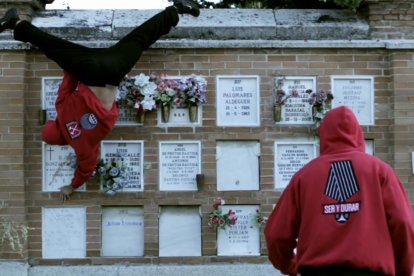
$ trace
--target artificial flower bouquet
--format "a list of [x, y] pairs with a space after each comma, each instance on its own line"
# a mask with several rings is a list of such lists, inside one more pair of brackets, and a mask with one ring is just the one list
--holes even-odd
[[258, 208], [257, 210], [256, 208], [255, 221], [259, 227], [259, 228], [263, 228], [266, 225], [268, 218], [264, 216], [263, 215]]
[[331, 103], [333, 99], [333, 94], [329, 91], [320, 90], [318, 91], [312, 91], [312, 89], [307, 89], [309, 90], [304, 91], [309, 95], [308, 102], [312, 107], [312, 117], [315, 124], [315, 127], [318, 128], [321, 122], [326, 114], [331, 108]]
[[230, 209], [228, 212], [224, 213], [222, 212], [221, 205], [225, 205], [225, 201], [222, 198], [218, 197], [220, 198], [216, 198], [213, 204], [213, 208], [214, 210], [209, 214], [209, 218], [208, 225], [216, 230], [218, 228], [223, 229], [223, 230], [236, 224], [237, 222], [237, 216], [234, 211]]
[[123, 161], [123, 160], [119, 158], [113, 158], [109, 160], [105, 160], [101, 159], [96, 168], [96, 172], [101, 178], [104, 191], [108, 196], [113, 196], [116, 192], [124, 187], [126, 183], [127, 177], [127, 172], [126, 174], [127, 166]]
[[125, 76], [118, 87], [118, 91], [117, 100], [120, 104], [137, 110], [137, 112], [143, 112], [150, 111], [156, 109], [156, 103], [154, 97], [157, 87], [157, 85], [152, 77], [141, 74], [131, 77]]
[[177, 81], [178, 99], [177, 97], [176, 104], [178, 106], [188, 106], [205, 104], [207, 101], [207, 82], [205, 78], [193, 74], [188, 77], [184, 77]]

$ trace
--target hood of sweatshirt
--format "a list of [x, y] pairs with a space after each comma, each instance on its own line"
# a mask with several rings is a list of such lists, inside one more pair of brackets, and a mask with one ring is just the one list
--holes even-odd
[[356, 117], [351, 109], [345, 106], [342, 106], [335, 108], [328, 112], [322, 122], [318, 130], [319, 131], [320, 145], [320, 155], [328, 154], [332, 154], [351, 151], [356, 151], [365, 152], [365, 142], [364, 135]]

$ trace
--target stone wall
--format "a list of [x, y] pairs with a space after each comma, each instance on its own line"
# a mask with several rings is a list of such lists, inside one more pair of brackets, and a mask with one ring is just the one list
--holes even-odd
[[414, 39], [414, 3], [410, 0], [367, 0], [369, 7], [368, 18], [370, 25], [372, 39]]
[[[7, 245], [0, 248], [1, 259], [27, 261], [32, 265], [108, 265], [121, 263], [140, 264], [177, 264], [198, 265], [224, 263], [268, 264], [264, 239], [261, 234], [260, 256], [217, 256], [217, 237], [215, 231], [207, 226], [207, 220], [214, 198], [218, 196], [224, 197], [229, 205], [259, 205], [264, 214], [268, 215], [282, 192], [274, 190], [274, 142], [285, 139], [314, 139], [311, 126], [285, 126], [276, 124], [273, 119], [274, 79], [276, 75], [297, 76], [316, 76], [318, 89], [331, 90], [331, 75], [372, 76], [374, 80], [375, 125], [362, 127], [367, 139], [374, 140], [374, 154], [395, 168], [408, 192], [410, 199], [414, 202], [414, 184], [411, 155], [414, 150], [414, 134], [413, 66], [414, 44], [407, 40], [369, 40], [368, 23], [359, 17], [340, 15], [350, 26], [339, 40], [336, 33], [331, 40], [323, 30], [329, 28], [333, 34], [343, 28], [343, 23], [321, 22], [294, 29], [305, 21], [311, 22], [333, 11], [294, 13], [297, 20], [283, 19], [280, 11], [226, 11], [205, 11], [198, 21], [183, 16], [180, 24], [170, 35], [159, 41], [145, 53], [130, 74], [158, 72], [174, 76], [184, 76], [194, 73], [205, 76], [208, 82], [208, 102], [203, 108], [201, 125], [178, 127], [158, 126], [156, 112], [147, 114], [144, 125], [137, 127], [116, 127], [106, 140], [144, 140], [145, 192], [117, 194], [114, 198], [107, 198], [100, 192], [97, 180], [88, 181], [88, 192], [76, 192], [69, 202], [61, 203], [58, 192], [42, 192], [42, 147], [40, 133], [42, 126], [39, 122], [42, 77], [59, 77], [63, 75], [60, 68], [35, 48], [13, 41], [9, 32], [0, 35], [0, 89], [5, 99], [0, 102], [0, 166], [1, 170], [0, 199], [8, 204], [8, 209], [1, 210], [3, 218], [26, 222], [32, 228], [23, 257]], [[99, 47], [111, 45], [122, 35], [155, 12], [131, 11], [63, 11], [37, 13], [33, 22], [44, 29], [86, 45]], [[86, 259], [42, 259], [42, 207], [70, 207], [85, 206], [87, 216]], [[196, 192], [160, 192], [158, 186], [158, 142], [172, 140], [196, 140], [202, 143], [202, 172], [205, 176], [204, 185]], [[260, 127], [217, 127], [216, 77], [221, 75], [256, 75], [260, 77]], [[135, 258], [101, 257], [102, 238], [101, 231], [102, 209], [107, 206], [142, 206], [144, 210], [145, 237], [144, 256]], [[202, 214], [202, 257], [159, 257], [159, 209], [163, 206], [199, 206]], [[260, 190], [217, 192], [216, 144], [220, 141], [258, 141], [260, 145]], [[279, 34], [285, 35], [286, 40], [279, 40]], [[79, 18], [85, 18], [82, 24], [78, 24]], [[232, 22], [243, 22], [235, 27]], [[75, 28], [68, 33], [69, 26]], [[91, 40], [96, 34], [99, 39]], [[323, 36], [317, 36], [320, 29]], [[309, 39], [298, 40], [301, 36]]]

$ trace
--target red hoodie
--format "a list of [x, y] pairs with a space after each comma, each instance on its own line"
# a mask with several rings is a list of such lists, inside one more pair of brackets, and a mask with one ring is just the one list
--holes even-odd
[[[363, 133], [353, 112], [348, 107], [339, 107], [328, 112], [319, 129], [321, 155], [306, 165], [294, 175], [269, 218], [265, 230], [270, 262], [284, 274], [296, 275], [302, 267], [319, 268], [333, 266], [342, 266], [382, 273], [386, 275], [411, 276], [414, 264], [414, 215], [405, 191], [398, 177], [391, 167], [379, 159], [365, 153], [365, 145]], [[297, 246], [297, 256], [293, 253]]]
[[111, 110], [105, 109], [97, 97], [87, 86], [80, 82], [72, 75], [65, 71], [63, 80], [59, 88], [58, 95], [55, 105], [57, 112], [57, 117], [55, 121], [48, 121], [42, 131], [42, 139], [47, 143], [53, 145], [65, 145], [69, 144], [75, 151], [77, 158], [77, 167], [72, 180], [71, 185], [75, 190], [92, 176], [95, 169], [98, 156], [100, 143], [104, 138], [113, 128], [117, 119], [119, 112], [116, 104], [114, 103]]

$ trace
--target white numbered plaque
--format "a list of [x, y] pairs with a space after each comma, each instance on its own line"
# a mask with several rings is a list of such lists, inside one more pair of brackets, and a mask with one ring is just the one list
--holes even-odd
[[159, 256], [163, 257], [168, 256], [201, 256], [201, 217], [199, 207], [162, 207], [160, 212], [159, 227]]
[[295, 173], [310, 161], [316, 157], [316, 146], [314, 142], [275, 142], [275, 189], [284, 189], [288, 184]]
[[138, 191], [143, 191], [144, 180], [143, 177], [143, 141], [124, 141], [102, 141], [101, 148], [101, 158], [106, 162], [107, 162], [113, 159], [117, 160], [121, 159], [125, 163], [127, 167], [126, 173], [127, 173], [125, 182], [123, 187], [121, 191], [127, 192]]
[[104, 207], [102, 211], [102, 256], [144, 256], [144, 212], [142, 207]]
[[236, 224], [224, 229], [218, 229], [218, 245], [217, 243], [218, 256], [222, 256], [247, 255], [256, 256], [260, 255], [260, 229], [255, 220], [256, 212], [259, 208], [259, 206], [253, 205], [223, 205], [221, 207], [223, 212], [228, 212], [230, 209], [235, 212], [238, 218]]
[[259, 76], [217, 76], [216, 80], [217, 84], [217, 93], [216, 97], [217, 101], [217, 126], [229, 126], [233, 127], [242, 126], [260, 126], [260, 101]]
[[196, 175], [201, 173], [201, 144], [197, 141], [186, 141], [174, 142], [159, 142], [159, 162], [160, 166], [159, 175], [160, 191], [197, 191]]
[[[315, 92], [316, 86], [316, 77], [296, 76], [286, 76], [281, 79], [282, 85], [281, 89], [283, 89], [286, 94], [284, 98], [289, 95], [291, 95], [292, 91], [296, 91], [298, 95], [297, 97], [289, 97], [282, 106], [281, 121], [278, 123], [285, 124], [312, 124], [312, 107], [309, 103], [309, 94], [304, 91], [309, 89]], [[276, 83], [280, 80], [281, 77], [275, 77], [275, 87], [277, 87]], [[273, 92], [276, 94], [276, 91]]]
[[179, 107], [172, 105], [170, 108], [169, 118], [168, 122], [163, 122], [162, 119], [161, 111], [161, 107], [160, 106], [157, 112], [157, 117], [158, 125], [162, 127], [163, 126], [175, 127], [184, 126], [197, 126], [201, 125], [202, 119], [202, 113], [203, 107], [202, 105], [198, 105], [197, 110], [197, 118], [195, 122], [191, 122], [189, 118], [189, 108], [184, 106], [183, 107]]
[[53, 207], [42, 208], [42, 257], [46, 259], [77, 258], [86, 258], [86, 209], [83, 207], [63, 207], [65, 208]]
[[333, 107], [346, 106], [352, 109], [358, 120], [361, 125], [374, 125], [374, 80], [372, 76], [331, 76], [332, 86], [332, 90], [334, 97], [332, 104]]
[[217, 191], [230, 191], [253, 190], [259, 190], [259, 167], [260, 147], [260, 143], [256, 141], [221, 141], [217, 143], [217, 154], [216, 158], [217, 168]]
[[[42, 145], [42, 191], [46, 192], [50, 192], [59, 191], [60, 187], [71, 184], [72, 179], [77, 165], [77, 159], [74, 150], [69, 145], [65, 146], [53, 145], [49, 145], [43, 142]], [[83, 185], [76, 190], [85, 190], [86, 186], [87, 185]]]
[[42, 80], [42, 109], [47, 111], [46, 112], [46, 120], [55, 120], [57, 115], [57, 113], [55, 107], [55, 103], [57, 98], [58, 92], [58, 90], [63, 78], [61, 77], [43, 77]]

